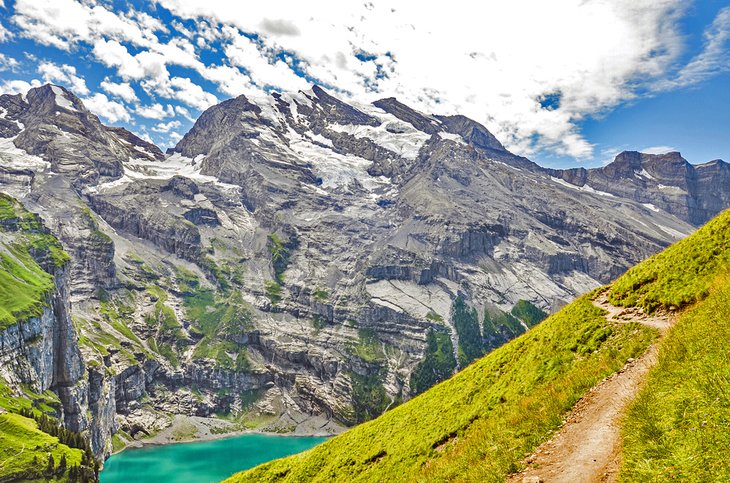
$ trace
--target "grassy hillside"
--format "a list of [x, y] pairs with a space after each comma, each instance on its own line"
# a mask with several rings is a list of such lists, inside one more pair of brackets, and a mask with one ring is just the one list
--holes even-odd
[[[564, 414], [587, 389], [622, 366], [627, 358], [640, 354], [657, 335], [648, 328], [634, 324], [616, 325], [607, 322], [601, 311], [593, 306], [588, 293], [520, 337], [489, 354], [451, 378], [410, 401], [307, 452], [268, 463], [234, 476], [228, 481], [410, 481], [433, 480], [500, 481], [518, 468], [519, 461], [558, 427]], [[686, 312], [679, 324], [666, 339], [659, 368], [653, 372], [651, 382], [633, 408], [626, 424], [626, 457], [622, 475], [629, 481], [663, 479], [676, 474], [682, 479], [695, 474], [698, 465], [704, 465], [704, 475], [725, 474], [719, 452], [728, 447], [728, 374], [727, 329], [718, 328], [727, 318], [718, 309], [730, 290], [718, 289], [705, 302]], [[687, 239], [630, 270], [614, 284], [609, 295], [614, 303], [625, 306], [639, 305], [650, 311], [663, 307], [686, 307], [704, 299], [730, 259], [730, 212], [725, 212]], [[714, 336], [717, 340], [706, 345], [704, 341]]]
[[608, 298], [613, 304], [623, 306], [640, 306], [649, 311], [662, 307], [682, 308], [705, 298], [718, 273], [726, 270], [730, 263], [730, 211], [725, 211], [709, 222], [694, 234], [632, 268], [612, 285]]
[[725, 212], [710, 222], [695, 235], [631, 270], [614, 285], [614, 292], [623, 296], [627, 287], [645, 281], [635, 288], [637, 302], [649, 307], [683, 305], [698, 301], [682, 313], [662, 344], [658, 363], [648, 377], [647, 384], [631, 406], [623, 426], [624, 446], [623, 479], [627, 481], [730, 481], [730, 465], [727, 454], [730, 443], [730, 261], [730, 212]]
[[516, 463], [560, 424], [563, 414], [588, 388], [623, 365], [626, 360], [641, 353], [656, 335], [645, 327], [632, 324], [610, 325], [586, 295], [519, 338], [484, 357], [455, 376], [408, 402], [305, 453], [266, 464], [234, 477], [230, 481], [295, 481], [312, 480], [399, 481], [425, 478], [446, 479], [462, 478], [477, 481], [499, 481], [516, 468]]
[[58, 240], [45, 230], [37, 216], [26, 211], [19, 203], [9, 196], [0, 193], [0, 330], [28, 317], [40, 315], [45, 302], [46, 294], [53, 288], [53, 278], [37, 262], [37, 258], [46, 258], [50, 264], [60, 266], [68, 261], [68, 256], [63, 250]]
[[39, 430], [36, 421], [18, 414], [4, 413], [0, 415], [0, 477], [9, 481], [31, 481], [35, 480], [48, 481], [70, 481], [63, 474], [68, 466], [77, 466], [81, 464], [83, 454], [83, 450], [72, 448], [59, 442], [58, 438]]

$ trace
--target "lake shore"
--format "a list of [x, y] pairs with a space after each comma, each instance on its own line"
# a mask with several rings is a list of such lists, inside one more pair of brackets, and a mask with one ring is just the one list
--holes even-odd
[[149, 437], [141, 439], [124, 440], [127, 446], [111, 454], [116, 454], [127, 449], [185, 443], [210, 441], [238, 436], [246, 434], [259, 434], [271, 436], [294, 437], [329, 437], [342, 433], [346, 428], [332, 421], [319, 417], [311, 417], [298, 422], [292, 431], [268, 431], [256, 429], [242, 429], [236, 424], [222, 419], [205, 417], [181, 415], [174, 415], [170, 425]]

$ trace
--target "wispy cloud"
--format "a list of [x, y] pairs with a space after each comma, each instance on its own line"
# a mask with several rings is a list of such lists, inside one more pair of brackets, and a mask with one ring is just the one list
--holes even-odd
[[662, 154], [679, 151], [677, 148], [670, 146], [650, 146], [652, 147], [647, 147], [640, 149], [640, 153], [641, 152], [648, 154]]
[[676, 75], [670, 78], [661, 80], [654, 85], [654, 89], [658, 91], [672, 90], [697, 84], [721, 72], [730, 71], [730, 7], [724, 7], [718, 14], [712, 23], [704, 33], [704, 43], [703, 50], [680, 69]]

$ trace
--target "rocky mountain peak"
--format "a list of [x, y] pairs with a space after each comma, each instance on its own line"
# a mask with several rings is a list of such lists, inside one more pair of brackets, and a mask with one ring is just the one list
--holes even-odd
[[30, 105], [36, 115], [49, 115], [53, 114], [57, 111], [64, 111], [72, 113], [83, 113], [87, 112], [81, 100], [64, 87], [51, 84], [44, 84], [46, 85], [30, 89], [25, 96], [26, 100]]
[[360, 125], [377, 126], [382, 123], [374, 117], [364, 113], [352, 106], [344, 102], [329, 94], [318, 85], [314, 85], [311, 90], [317, 98], [317, 104], [324, 112], [328, 121], [343, 124], [351, 124]]
[[261, 108], [249, 100], [244, 94], [235, 98], [229, 99], [211, 107], [204, 111], [191, 128], [171, 151], [191, 158], [204, 153], [211, 153], [217, 145], [221, 145], [227, 143], [244, 130], [245, 126], [244, 122], [249, 122], [251, 118], [259, 119], [261, 112]]

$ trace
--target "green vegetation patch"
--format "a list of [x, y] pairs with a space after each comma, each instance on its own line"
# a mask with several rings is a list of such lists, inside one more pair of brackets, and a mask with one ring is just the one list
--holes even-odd
[[175, 266], [175, 272], [179, 291], [185, 293], [189, 293], [191, 294], [200, 287], [200, 280], [198, 276], [193, 272], [181, 266]]
[[326, 289], [317, 288], [312, 292], [313, 297], [316, 301], [323, 302], [327, 301], [329, 297], [329, 293]]
[[683, 314], [661, 345], [657, 364], [650, 373], [645, 386], [631, 406], [623, 426], [624, 444], [622, 478], [627, 481], [730, 481], [730, 465], [727, 452], [730, 447], [730, 321], [730, 279], [726, 275], [710, 293], [709, 297]]
[[457, 350], [459, 366], [463, 368], [476, 359], [484, 354], [478, 314], [476, 310], [468, 306], [463, 298], [460, 296], [455, 299], [452, 308], [452, 321], [458, 335], [458, 346]]
[[650, 312], [662, 307], [667, 308], [672, 307], [681, 308], [703, 299], [708, 293], [719, 267], [730, 267], [730, 211], [725, 211], [713, 219], [691, 236], [678, 242], [665, 250], [629, 270], [613, 284], [609, 293], [609, 299], [613, 304], [627, 307], [637, 305]]
[[437, 383], [446, 379], [452, 375], [456, 369], [456, 360], [454, 356], [452, 343], [449, 334], [435, 331], [429, 330], [427, 334], [427, 342], [426, 353], [423, 360], [419, 364], [411, 375], [410, 382], [410, 389], [415, 394], [419, 394]]
[[548, 314], [527, 300], [519, 300], [510, 313], [515, 317], [524, 322], [528, 327], [532, 328], [547, 317]]
[[264, 286], [265, 290], [265, 294], [270, 301], [272, 305], [275, 305], [282, 300], [282, 288], [280, 284], [275, 281], [266, 281]]
[[[637, 324], [611, 324], [605, 320], [603, 311], [593, 306], [588, 297], [584, 296], [547, 319], [532, 330], [489, 354], [446, 381], [375, 419], [352, 429], [302, 454], [271, 462], [235, 476], [230, 481], [495, 481], [503, 481], [506, 475], [518, 469], [518, 462], [560, 426], [564, 414], [590, 388], [603, 378], [621, 368], [627, 359], [641, 354], [655, 337], [656, 332]], [[594, 337], [599, 332], [609, 335]]]
[[19, 321], [25, 320], [31, 317], [37, 317], [41, 315], [46, 302], [47, 294], [53, 289], [53, 277], [42, 269], [33, 259], [28, 252], [21, 247], [6, 247], [0, 243], [0, 329], [3, 330]]
[[22, 395], [15, 395], [0, 379], [0, 406], [3, 410], [0, 414], [0, 481], [97, 481], [97, 465], [90, 450], [88, 442], [81, 434], [72, 432], [60, 426], [58, 420], [46, 414], [56, 414], [60, 407], [60, 401], [57, 395], [49, 391], [39, 395], [24, 387]]
[[274, 272], [276, 281], [280, 284], [283, 284], [283, 274], [288, 266], [289, 264], [291, 252], [297, 245], [296, 240], [285, 242], [275, 233], [271, 233], [268, 237], [268, 247], [270, 252], [272, 265]]
[[69, 257], [63, 250], [59, 241], [45, 229], [37, 215], [27, 212], [20, 203], [8, 196], [0, 193], [0, 232], [8, 233], [14, 242], [0, 244], [0, 330], [4, 330], [17, 322], [41, 315], [49, 292], [53, 289], [53, 277], [41, 267], [60, 267], [69, 261]]
[[497, 310], [492, 312], [485, 310], [483, 322], [483, 331], [485, 339], [489, 348], [496, 348], [504, 342], [504, 339], [511, 339], [525, 332], [525, 329], [520, 322], [514, 315]]
[[371, 329], [358, 329], [358, 343], [350, 345], [351, 352], [364, 361], [370, 363], [380, 363], [385, 361], [385, 354], [383, 349], [383, 345], [378, 338], [376, 332]]
[[209, 290], [198, 289], [183, 298], [183, 303], [186, 317], [192, 322], [191, 331], [201, 335], [202, 339], [197, 343], [192, 355], [194, 359], [210, 359], [215, 361], [218, 366], [224, 369], [242, 372], [249, 371], [251, 366], [245, 346], [239, 342], [244, 334], [253, 328], [252, 313], [250, 307], [244, 301], [240, 292], [234, 291], [224, 297]]
[[384, 388], [383, 369], [368, 375], [363, 375], [352, 372], [350, 374], [352, 389], [352, 401], [354, 413], [354, 418], [356, 422], [361, 422], [369, 420], [383, 413], [390, 401]]
[[56, 478], [61, 481], [71, 481], [66, 473], [69, 466], [77, 466], [81, 464], [83, 454], [83, 450], [72, 448], [59, 442], [58, 438], [45, 433], [38, 428], [38, 424], [33, 419], [13, 413], [2, 413], [0, 417], [0, 479], [7, 481], [23, 481], [46, 478]]

